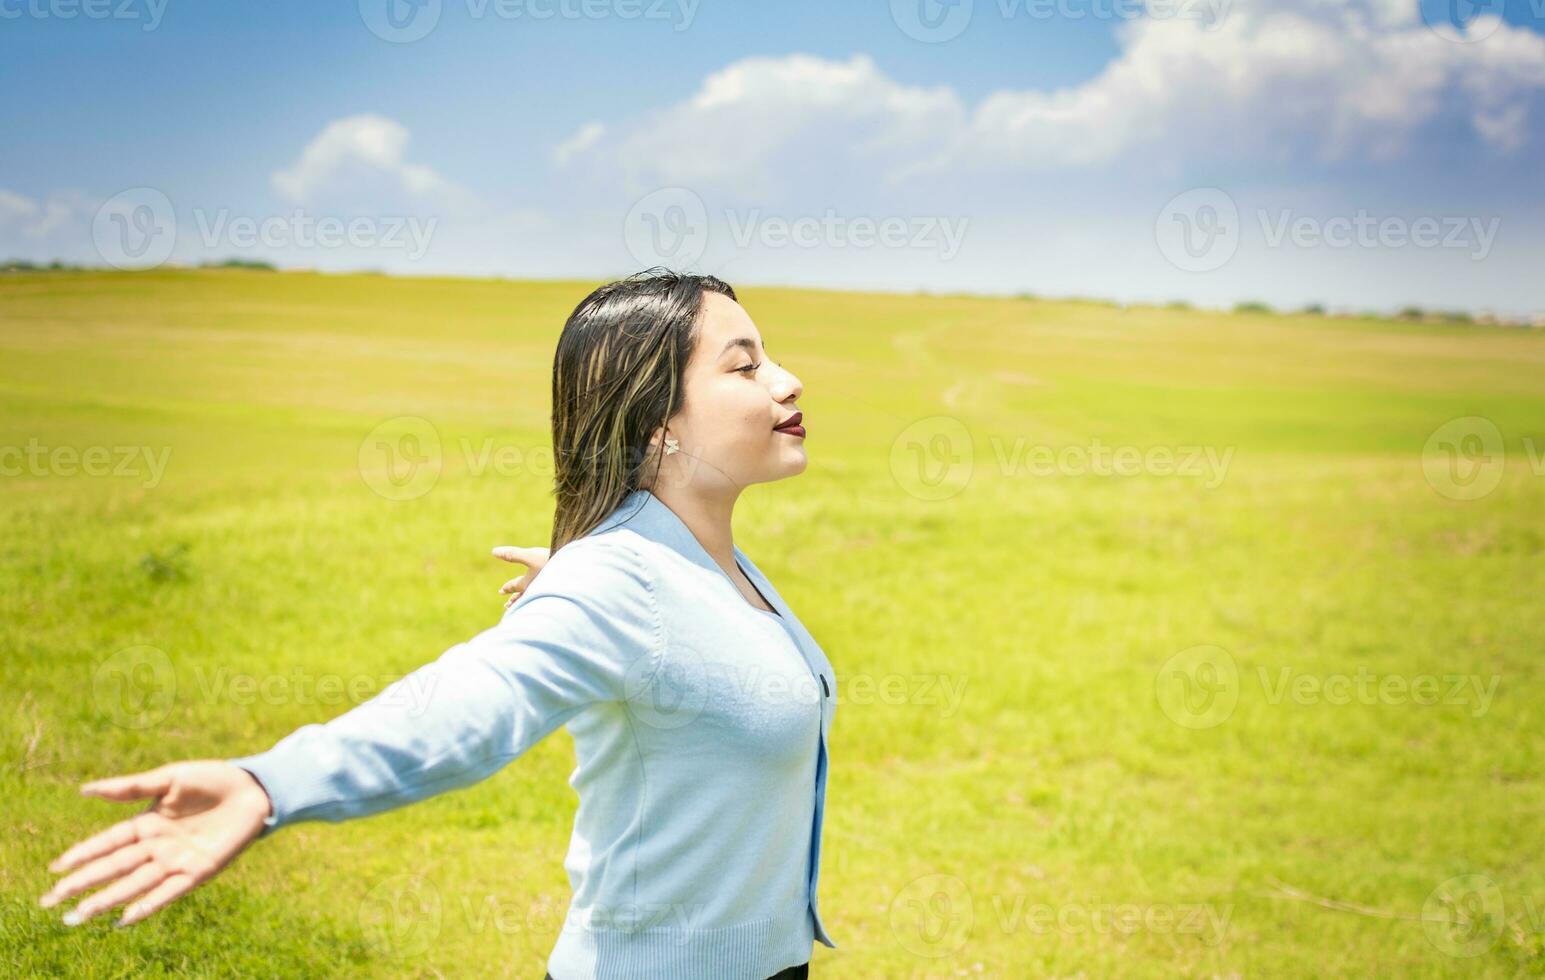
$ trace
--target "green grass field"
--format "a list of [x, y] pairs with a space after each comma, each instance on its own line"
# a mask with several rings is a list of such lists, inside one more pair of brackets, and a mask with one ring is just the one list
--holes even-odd
[[[820, 904], [838, 949], [816, 946], [812, 971], [828, 977], [1508, 976], [1545, 974], [1545, 666], [1545, 334], [1506, 328], [1204, 312], [1020, 299], [908, 296], [746, 288], [741, 297], [769, 344], [804, 381], [810, 467], [800, 477], [746, 493], [735, 539], [773, 579], [830, 656], [839, 677]], [[570, 829], [572, 746], [562, 730], [481, 785], [358, 822], [297, 824], [256, 845], [218, 879], [137, 927], [115, 931], [110, 914], [71, 930], [36, 905], [58, 851], [136, 809], [78, 796], [79, 782], [183, 759], [253, 753], [306, 722], [327, 720], [497, 620], [507, 567], [487, 556], [493, 544], [547, 542], [549, 366], [557, 330], [591, 283], [469, 281], [229, 271], [20, 274], [0, 277], [0, 633], [4, 658], [0, 975], [540, 977], [569, 896], [561, 862]], [[419, 471], [391, 467], [382, 443], [420, 453]]]

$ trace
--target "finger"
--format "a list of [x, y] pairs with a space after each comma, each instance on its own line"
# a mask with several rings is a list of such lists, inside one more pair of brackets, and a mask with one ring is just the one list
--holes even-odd
[[68, 849], [49, 865], [49, 870], [56, 873], [67, 871], [85, 862], [109, 853], [125, 845], [132, 844], [141, 839], [142, 822], [140, 814], [122, 821]]
[[149, 859], [149, 851], [141, 843], [120, 848], [107, 856], [92, 862], [79, 870], [58, 881], [40, 900], [40, 905], [45, 908], [52, 907], [60, 902], [104, 883], [121, 877]]
[[129, 875], [84, 900], [63, 917], [65, 925], [75, 925], [84, 922], [113, 907], [137, 897], [161, 882], [167, 875], [167, 871], [159, 863], [152, 861], [142, 865]]
[[173, 901], [193, 888], [198, 883], [192, 876], [179, 872], [169, 876], [140, 899], [128, 906], [116, 924], [120, 926], [128, 926], [148, 916]]
[[82, 794], [120, 801], [124, 801], [162, 795], [170, 789], [171, 777], [166, 766], [144, 772], [94, 781], [83, 784], [80, 789]]
[[499, 592], [506, 594], [521, 590], [529, 577], [528, 575], [523, 575], [519, 577], [508, 581], [500, 588]]
[[492, 555], [509, 562], [530, 565], [543, 561], [542, 549], [514, 546], [501, 546], [492, 549]]

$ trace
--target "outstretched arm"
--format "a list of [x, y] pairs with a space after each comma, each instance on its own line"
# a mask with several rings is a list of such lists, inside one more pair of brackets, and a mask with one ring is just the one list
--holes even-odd
[[629, 549], [607, 542], [584, 542], [550, 562], [541, 579], [497, 625], [383, 689], [376, 697], [330, 722], [301, 727], [264, 753], [228, 760], [257, 776], [274, 803], [262, 834], [300, 819], [343, 820], [379, 812], [482, 780], [524, 752], [591, 702], [622, 699], [628, 670], [651, 671], [652, 663], [638, 664], [640, 658], [657, 656], [656, 610], [638, 558]]
[[224, 760], [184, 762], [101, 783], [114, 789], [108, 798], [126, 800], [155, 796], [152, 808], [72, 847], [49, 867], [56, 872], [80, 869], [56, 884], [42, 902], [48, 906], [98, 885], [112, 883], [76, 907], [76, 922], [136, 898], [124, 921], [137, 921], [218, 873], [252, 841], [294, 821], [341, 821], [397, 807], [482, 780], [516, 758], [590, 703], [625, 699], [631, 685], [648, 682], [662, 654], [657, 611], [641, 560], [627, 546], [605, 539], [581, 539], [565, 546], [498, 624], [383, 689], [376, 697], [325, 723], [304, 725], [263, 753]]

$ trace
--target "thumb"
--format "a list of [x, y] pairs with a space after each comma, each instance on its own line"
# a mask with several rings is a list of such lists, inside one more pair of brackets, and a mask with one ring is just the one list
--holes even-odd
[[80, 787], [82, 795], [95, 796], [120, 801], [125, 801], [149, 797], [158, 797], [169, 791], [172, 779], [170, 767], [164, 766], [149, 771], [87, 782]]

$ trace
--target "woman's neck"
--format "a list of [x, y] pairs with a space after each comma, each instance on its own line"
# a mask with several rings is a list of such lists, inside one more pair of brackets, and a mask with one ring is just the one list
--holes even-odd
[[703, 549], [727, 571], [736, 567], [732, 530], [732, 513], [739, 492], [709, 494], [686, 487], [658, 486], [650, 491], [686, 525]]

